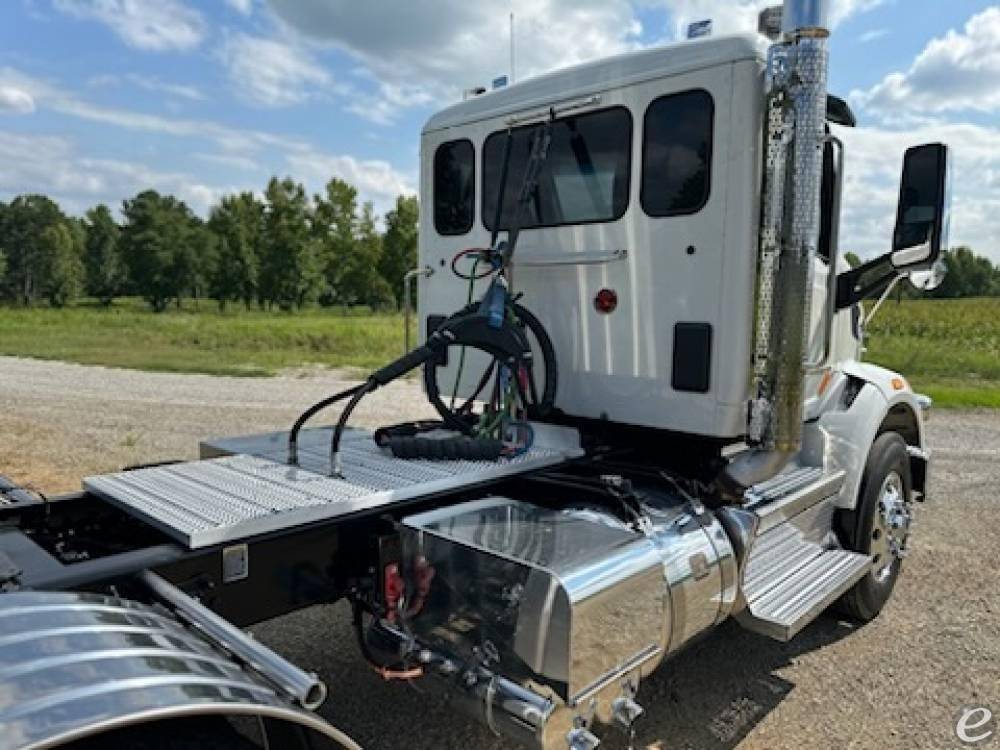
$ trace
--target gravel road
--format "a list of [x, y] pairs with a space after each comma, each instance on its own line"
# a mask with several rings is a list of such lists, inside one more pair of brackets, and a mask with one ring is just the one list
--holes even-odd
[[[879, 619], [861, 629], [828, 616], [818, 620], [790, 644], [779, 644], [727, 624], [665, 666], [641, 687], [640, 702], [650, 710], [638, 733], [637, 747], [661, 750], [708, 749], [774, 750], [800, 748], [942, 749], [962, 747], [953, 730], [963, 707], [987, 706], [1000, 715], [1000, 582], [1000, 412], [934, 412], [928, 426], [935, 457], [929, 503], [919, 508], [914, 547], [892, 601]], [[301, 408], [350, 382], [334, 374], [310, 372], [263, 380], [142, 373], [0, 357], [0, 470], [49, 492], [78, 488], [80, 477], [137, 462], [195, 456], [200, 438], [285, 428]], [[510, 746], [452, 713], [433, 693], [386, 685], [366, 669], [356, 654], [345, 606], [314, 608], [257, 626], [257, 635], [296, 662], [318, 670], [331, 686], [331, 697], [321, 713], [370, 750], [468, 750], [511, 750]], [[382, 424], [428, 414], [416, 383], [397, 383], [366, 401], [358, 413], [358, 424]], [[603, 747], [623, 749], [625, 742], [610, 733]], [[1000, 747], [996, 734], [983, 747]]]

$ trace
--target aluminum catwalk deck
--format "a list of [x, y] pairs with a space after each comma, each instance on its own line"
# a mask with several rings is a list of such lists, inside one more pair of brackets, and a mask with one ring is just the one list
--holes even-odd
[[202, 445], [202, 455], [206, 460], [174, 464], [86, 478], [84, 488], [153, 525], [193, 549], [224, 543], [309, 523], [344, 517], [424, 496], [472, 486], [562, 463], [582, 454], [575, 430], [537, 425], [535, 446], [525, 456], [497, 461], [433, 461], [396, 459], [378, 448], [367, 431], [353, 430], [345, 434], [342, 446], [343, 479], [328, 477], [331, 429], [310, 430], [300, 435], [300, 468], [285, 464], [287, 432], [210, 441]]

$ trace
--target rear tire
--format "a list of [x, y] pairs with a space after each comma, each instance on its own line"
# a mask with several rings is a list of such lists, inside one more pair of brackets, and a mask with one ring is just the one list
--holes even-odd
[[898, 433], [888, 432], [878, 436], [870, 450], [860, 488], [857, 507], [852, 511], [841, 511], [837, 520], [845, 549], [874, 557], [873, 569], [840, 599], [835, 608], [849, 617], [864, 622], [873, 620], [881, 611], [891, 595], [902, 567], [901, 551], [905, 549], [911, 519], [912, 481], [909, 458], [905, 441]]

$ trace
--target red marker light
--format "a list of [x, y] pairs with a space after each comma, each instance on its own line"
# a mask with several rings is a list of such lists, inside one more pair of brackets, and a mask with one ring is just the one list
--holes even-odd
[[616, 292], [612, 289], [604, 288], [599, 291], [595, 297], [594, 302], [595, 309], [600, 313], [605, 314], [609, 314], [615, 311], [618, 305], [618, 297]]

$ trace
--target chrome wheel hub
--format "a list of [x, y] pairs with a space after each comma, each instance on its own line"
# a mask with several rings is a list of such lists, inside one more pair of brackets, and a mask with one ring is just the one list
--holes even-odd
[[874, 573], [877, 580], [883, 581], [891, 575], [894, 563], [905, 556], [910, 527], [912, 523], [912, 512], [904, 488], [902, 477], [898, 472], [894, 471], [888, 474], [882, 484], [874, 521], [870, 548], [874, 564]]

